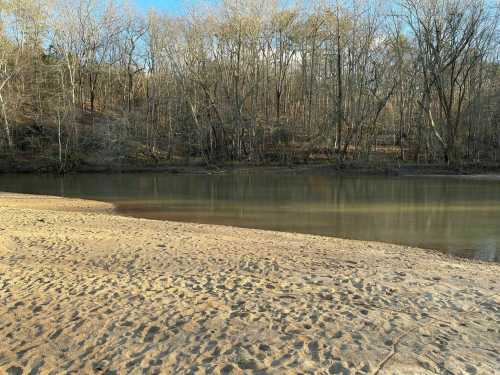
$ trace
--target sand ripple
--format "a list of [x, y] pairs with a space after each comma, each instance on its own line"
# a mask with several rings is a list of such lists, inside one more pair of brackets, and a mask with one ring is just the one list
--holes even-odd
[[500, 372], [500, 286], [498, 281], [499, 265], [449, 259], [431, 252], [384, 244], [203, 225], [142, 220], [89, 212], [110, 209], [106, 204], [52, 198], [24, 199], [20, 196], [0, 195], [0, 373], [13, 374], [241, 374], [492, 374]]

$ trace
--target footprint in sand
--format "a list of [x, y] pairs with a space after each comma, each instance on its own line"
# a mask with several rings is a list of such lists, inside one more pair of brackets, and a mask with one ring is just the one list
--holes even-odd
[[156, 326], [152, 326], [147, 332], [144, 338], [144, 342], [151, 342], [155, 339], [154, 338], [160, 330], [160, 328]]
[[9, 375], [22, 375], [24, 369], [18, 366], [11, 366], [6, 370], [6, 374]]

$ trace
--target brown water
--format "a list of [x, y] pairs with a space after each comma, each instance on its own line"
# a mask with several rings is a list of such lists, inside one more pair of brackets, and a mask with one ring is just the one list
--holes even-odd
[[0, 175], [0, 191], [46, 194], [102, 200], [115, 203], [122, 214], [147, 218], [230, 225], [243, 227], [316, 234], [356, 239], [381, 241], [437, 249], [447, 254], [496, 262], [500, 262], [500, 180], [440, 177], [390, 177], [370, 176], [348, 177], [314, 174], [307, 175], [277, 174], [267, 173], [216, 175], [176, 175], [156, 173], [128, 174], [84, 174], [62, 177], [27, 175]]

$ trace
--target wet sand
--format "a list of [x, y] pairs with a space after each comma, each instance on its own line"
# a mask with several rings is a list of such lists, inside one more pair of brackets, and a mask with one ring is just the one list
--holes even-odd
[[217, 226], [156, 221], [115, 216], [111, 205], [100, 202], [0, 193], [0, 374], [203, 374], [207, 373], [304, 374], [492, 374], [500, 372], [500, 265], [449, 258], [435, 252], [387, 244]]

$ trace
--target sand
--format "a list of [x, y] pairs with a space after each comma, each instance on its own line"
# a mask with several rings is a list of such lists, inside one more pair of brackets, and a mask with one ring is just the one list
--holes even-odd
[[430, 251], [387, 244], [216, 226], [155, 221], [115, 216], [109, 203], [0, 193], [0, 373], [13, 374], [242, 374], [500, 374], [500, 265], [452, 259]]

